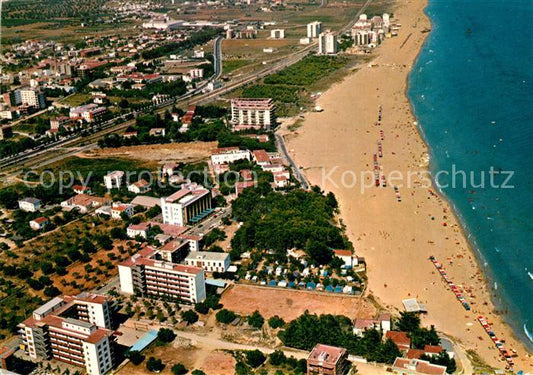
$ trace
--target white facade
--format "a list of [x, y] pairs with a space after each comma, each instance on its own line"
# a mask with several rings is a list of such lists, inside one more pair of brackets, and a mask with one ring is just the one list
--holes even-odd
[[36, 212], [40, 207], [41, 201], [35, 198], [26, 198], [19, 201], [18, 200], [19, 209], [26, 212]]
[[333, 33], [328, 31], [319, 35], [319, 41], [318, 54], [324, 55], [335, 54], [337, 53], [338, 44], [337, 43], [337, 35]]
[[44, 94], [39, 92], [34, 89], [28, 88], [24, 89], [20, 89], [21, 104], [35, 107], [41, 109], [46, 107], [45, 97]]
[[307, 38], [318, 38], [322, 31], [322, 23], [318, 21], [314, 21], [314, 22], [307, 24]]
[[211, 156], [211, 161], [213, 165], [227, 164], [232, 163], [239, 160], [245, 160], [243, 159], [250, 160], [251, 158], [251, 154], [249, 150], [241, 150], [235, 146], [235, 148], [231, 147], [232, 148], [217, 149]]
[[47, 359], [53, 359], [65, 362], [72, 365], [84, 367], [89, 375], [100, 375], [109, 372], [113, 367], [113, 360], [111, 320], [111, 314], [108, 302], [104, 296], [87, 293], [83, 293], [75, 297], [66, 296], [54, 298], [34, 311], [32, 315], [19, 325], [22, 343], [27, 354], [34, 360]]
[[198, 267], [179, 264], [154, 259], [159, 252], [155, 249], [147, 247], [128, 260], [118, 265], [120, 286], [122, 293], [131, 294], [138, 292], [143, 295], [156, 297], [161, 296], [178, 298], [191, 303], [196, 303], [201, 302], [206, 299], [205, 280], [205, 274], [203, 269]]
[[228, 253], [209, 252], [195, 251], [191, 251], [184, 261], [186, 265], [194, 266], [202, 268], [206, 271], [211, 272], [226, 272], [230, 265], [230, 257]]
[[231, 100], [231, 122], [234, 126], [234, 130], [255, 129], [262, 129], [269, 130], [274, 124], [274, 105], [272, 99], [268, 98], [259, 98], [255, 99], [249, 98], [236, 98]]
[[270, 33], [270, 38], [275, 39], [283, 39], [285, 38], [285, 34], [284, 29], [272, 29]]
[[164, 224], [169, 224], [183, 226], [188, 224], [195, 217], [211, 209], [212, 205], [210, 191], [199, 185], [193, 184], [188, 184], [183, 186], [181, 190], [165, 198], [161, 198], [161, 206]]
[[122, 171], [114, 171], [104, 176], [104, 183], [107, 189], [110, 190], [116, 188], [120, 188], [122, 184], [122, 181], [124, 176], [124, 172]]

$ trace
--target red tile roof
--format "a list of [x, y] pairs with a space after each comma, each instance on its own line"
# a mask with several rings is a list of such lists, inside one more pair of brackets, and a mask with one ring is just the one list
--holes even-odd
[[400, 349], [407, 349], [410, 347], [411, 341], [406, 332], [398, 331], [387, 331], [386, 336], [386, 338], [390, 338]]

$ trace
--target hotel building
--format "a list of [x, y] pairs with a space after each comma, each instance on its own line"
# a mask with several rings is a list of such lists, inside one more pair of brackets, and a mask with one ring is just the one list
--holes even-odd
[[225, 148], [219, 148], [215, 149], [211, 156], [211, 161], [213, 165], [227, 164], [232, 163], [239, 160], [245, 160], [243, 159], [250, 160], [251, 158], [251, 154], [249, 150], [241, 150], [237, 147], [227, 147]]
[[231, 122], [233, 125], [233, 130], [236, 131], [247, 129], [262, 129], [269, 130], [275, 124], [274, 110], [275, 110], [273, 101], [269, 98], [237, 98], [231, 100]]
[[144, 296], [165, 297], [180, 299], [186, 302], [193, 303], [202, 302], [206, 297], [204, 270], [202, 268], [165, 261], [164, 256], [160, 251], [150, 246], [147, 246], [129, 259], [118, 265], [121, 292], [128, 294], [133, 294], [137, 292]]
[[322, 27], [322, 23], [318, 21], [317, 21], [307, 24], [307, 37], [310, 38], [317, 38], [321, 33]]
[[338, 46], [337, 39], [337, 35], [329, 31], [320, 34], [318, 38], [319, 44], [318, 50], [318, 54], [323, 55], [327, 55], [336, 54]]
[[93, 294], [83, 293], [75, 297], [70, 296], [56, 297], [34, 311], [31, 317], [22, 322], [19, 326], [19, 333], [26, 352], [32, 359], [53, 359], [77, 366], [84, 367], [89, 375], [98, 375], [108, 373], [113, 367], [114, 363], [113, 344], [114, 346], [113, 332], [110, 328], [112, 323], [110, 305], [105, 296]]
[[317, 344], [307, 358], [307, 375], [317, 374], [330, 375], [344, 375], [349, 364], [347, 358], [348, 355], [346, 349], [322, 344]]
[[170, 196], [165, 198], [161, 198], [161, 206], [163, 218], [163, 223], [182, 226], [200, 221], [210, 213], [212, 212], [212, 201], [210, 191], [202, 186], [194, 183], [183, 184], [181, 189]]

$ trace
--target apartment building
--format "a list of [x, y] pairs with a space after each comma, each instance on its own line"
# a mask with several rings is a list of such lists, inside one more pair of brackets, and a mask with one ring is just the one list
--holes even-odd
[[26, 105], [30, 107], [34, 107], [40, 109], [46, 108], [46, 101], [44, 93], [32, 88], [24, 88], [19, 90], [20, 94], [21, 102], [22, 105]]
[[308, 24], [307, 25], [307, 38], [316, 38], [321, 34], [322, 30], [322, 23], [318, 21], [315, 21]]
[[169, 297], [178, 298], [186, 302], [195, 303], [201, 302], [206, 298], [204, 270], [202, 268], [165, 261], [163, 259], [163, 255], [160, 250], [147, 246], [129, 259], [118, 266], [120, 284], [121, 292], [131, 294], [138, 292], [144, 296], [165, 297]]
[[110, 303], [105, 296], [87, 293], [83, 293], [77, 296], [64, 296], [55, 298], [35, 310], [31, 316], [19, 325], [19, 332], [25, 351], [34, 360], [53, 359], [84, 368], [89, 375], [98, 375], [107, 373], [113, 368], [114, 362], [113, 347], [114, 343]]
[[226, 272], [230, 264], [230, 257], [228, 253], [212, 252], [196, 251], [192, 251], [185, 259], [185, 264], [198, 267], [203, 269], [208, 272]]
[[338, 49], [337, 35], [334, 32], [327, 31], [320, 34], [318, 38], [319, 44], [318, 50], [318, 54], [323, 55], [329, 55], [336, 54]]
[[122, 171], [113, 171], [104, 176], [103, 178], [105, 187], [110, 190], [115, 188], [119, 189], [122, 185], [123, 179], [125, 173]]
[[195, 183], [189, 183], [183, 185], [181, 189], [170, 196], [165, 198], [161, 198], [161, 206], [163, 217], [163, 223], [182, 226], [200, 221], [212, 212], [212, 201], [210, 191], [202, 186]]
[[349, 363], [347, 359], [348, 355], [346, 349], [322, 344], [317, 344], [310, 353], [307, 359], [307, 374], [310, 375], [318, 374], [329, 375], [343, 375], [347, 371]]
[[249, 150], [241, 150], [237, 147], [228, 147], [224, 148], [218, 148], [214, 150], [211, 156], [211, 161], [213, 165], [229, 164], [239, 160], [245, 160], [243, 159], [250, 160], [251, 158], [251, 154]]
[[236, 131], [247, 129], [262, 129], [269, 130], [275, 123], [275, 118], [274, 113], [275, 109], [274, 104], [271, 98], [237, 98], [231, 100], [231, 122], [233, 125], [233, 130]]
[[100, 120], [107, 113], [107, 109], [104, 107], [100, 107], [96, 104], [89, 104], [78, 107], [70, 108], [69, 117], [72, 119], [78, 120], [80, 119], [84, 120], [89, 123], [96, 122]]
[[35, 212], [39, 210], [41, 206], [41, 202], [39, 199], [31, 197], [27, 197], [20, 200], [18, 202], [19, 209], [26, 212]]
[[270, 31], [270, 38], [273, 39], [284, 39], [285, 37], [285, 30], [283, 29], [274, 29]]

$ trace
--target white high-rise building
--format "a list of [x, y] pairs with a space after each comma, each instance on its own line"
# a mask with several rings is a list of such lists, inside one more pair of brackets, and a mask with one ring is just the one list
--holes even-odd
[[31, 88], [24, 88], [20, 90], [21, 103], [28, 106], [37, 108], [42, 109], [46, 107], [46, 102], [44, 93], [38, 91], [38, 90]]
[[75, 297], [67, 296], [54, 298], [34, 311], [32, 316], [22, 322], [19, 326], [20, 336], [26, 352], [31, 359], [55, 359], [76, 366], [84, 367], [89, 375], [99, 375], [107, 373], [113, 368], [114, 362], [113, 344], [114, 338], [111, 324], [111, 309], [107, 298], [101, 295], [83, 293]]
[[128, 294], [139, 293], [144, 296], [163, 297], [171, 297], [193, 303], [201, 302], [206, 299], [205, 280], [205, 273], [202, 268], [190, 265], [177, 264], [169, 260], [162, 251], [149, 246], [147, 246], [129, 259], [118, 265], [120, 285], [121, 292]]
[[322, 28], [322, 23], [318, 21], [314, 21], [314, 22], [307, 24], [307, 37], [310, 38], [317, 38], [321, 34]]
[[275, 117], [274, 113], [275, 109], [274, 103], [271, 98], [236, 98], [231, 100], [231, 122], [235, 131], [250, 129], [261, 129], [270, 130], [271, 126], [275, 125]]
[[164, 223], [169, 224], [183, 226], [188, 224], [197, 222], [209, 214], [212, 210], [211, 194], [209, 190], [200, 185], [193, 183], [182, 185], [182, 189], [165, 198], [161, 198], [161, 207]]
[[323, 55], [329, 55], [336, 54], [338, 45], [337, 42], [337, 36], [335, 33], [328, 31], [320, 34], [318, 39], [319, 41], [318, 54]]

